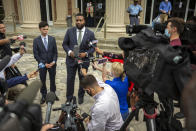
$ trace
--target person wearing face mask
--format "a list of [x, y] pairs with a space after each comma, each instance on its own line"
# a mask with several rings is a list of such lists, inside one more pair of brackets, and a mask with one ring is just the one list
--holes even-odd
[[86, 92], [95, 99], [95, 104], [92, 106], [91, 111], [91, 120], [88, 116], [84, 121], [87, 125], [88, 131], [110, 131], [119, 130], [123, 123], [123, 121], [120, 112], [120, 108], [118, 100], [118, 98], [115, 92], [109, 85], [97, 80], [96, 79], [93, 75], [85, 75], [81, 82], [81, 85]]
[[184, 26], [185, 24], [183, 19], [175, 17], [171, 18], [168, 20], [167, 28], [165, 30], [165, 34], [170, 40], [170, 45], [173, 46], [181, 46], [182, 44], [180, 39], [180, 35], [182, 34], [184, 30]]
[[169, 16], [170, 16], [172, 8], [171, 2], [167, 0], [165, 0], [161, 2], [159, 8], [160, 14], [161, 12], [160, 17], [160, 22], [163, 23], [167, 21], [168, 17]]
[[[170, 18], [168, 21], [167, 28], [165, 30], [165, 34], [170, 40], [170, 45], [173, 46], [181, 46], [182, 44], [180, 39], [180, 35], [183, 33], [184, 29], [185, 22], [184, 21], [182, 18], [172, 17], [174, 18]], [[182, 107], [180, 107], [180, 112], [176, 113], [175, 116], [176, 118], [180, 119], [184, 117], [183, 110], [182, 112]], [[180, 104], [176, 104], [179, 105], [181, 106], [181, 103], [178, 103]]]
[[134, 0], [134, 4], [132, 4], [128, 7], [127, 11], [129, 14], [130, 21], [130, 25], [138, 25], [139, 23], [139, 17], [142, 10], [142, 7], [138, 4], [138, 0]]
[[[76, 16], [76, 27], [75, 27], [68, 29], [64, 38], [64, 40], [62, 45], [64, 49], [67, 54], [66, 60], [67, 74], [67, 84], [66, 82], [67, 88], [67, 92], [66, 96], [67, 98], [67, 102], [69, 102], [72, 100], [74, 91], [74, 86], [75, 78], [77, 70], [78, 70], [79, 79], [81, 82], [82, 77], [83, 77], [81, 73], [81, 67], [78, 63], [75, 58], [78, 57], [84, 61], [87, 61], [82, 64], [82, 69], [85, 69], [86, 73], [88, 70], [88, 68], [90, 64], [89, 56], [96, 50], [93, 48], [89, 47], [88, 42], [94, 40], [95, 40], [95, 38], [94, 33], [87, 28], [85, 26], [85, 20], [83, 14], [79, 13]], [[83, 103], [83, 100], [85, 92], [83, 90], [80, 85], [78, 93], [78, 103], [81, 104]], [[78, 46], [79, 48], [79, 56], [75, 56], [74, 51], [73, 51], [75, 46]]]

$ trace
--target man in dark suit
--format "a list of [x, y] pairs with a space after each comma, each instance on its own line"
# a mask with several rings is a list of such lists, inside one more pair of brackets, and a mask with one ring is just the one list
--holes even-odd
[[[85, 27], [85, 20], [83, 15], [79, 13], [76, 16], [76, 27], [75, 27], [68, 29], [64, 38], [64, 40], [62, 45], [64, 49], [67, 54], [66, 60], [67, 72], [67, 94], [66, 92], [67, 102], [68, 102], [72, 99], [74, 91], [74, 86], [75, 78], [77, 70], [78, 70], [78, 73], [80, 81], [81, 81], [82, 77], [81, 70], [87, 72], [90, 62], [86, 62], [82, 64], [82, 69], [74, 58], [76, 57], [73, 51], [75, 46], [78, 45], [79, 47], [79, 57], [84, 61], [89, 61], [89, 56], [93, 54], [94, 50], [94, 48], [89, 47], [89, 42], [96, 39], [95, 38], [94, 33]], [[84, 91], [80, 85], [78, 93], [78, 103], [81, 104], [83, 103]]]
[[[55, 78], [56, 72], [56, 64], [58, 55], [57, 50], [56, 41], [54, 37], [48, 35], [48, 32], [49, 26], [47, 22], [41, 22], [39, 23], [39, 27], [41, 34], [41, 35], [34, 39], [33, 44], [33, 49], [34, 57], [38, 63], [38, 65], [45, 65], [45, 68], [41, 68], [39, 71], [41, 80], [43, 85], [40, 91], [42, 95], [42, 97], [40, 103], [40, 104], [44, 104], [47, 92], [46, 85], [46, 79], [47, 71], [49, 72], [50, 82], [50, 91], [55, 92], [56, 90]], [[56, 99], [59, 100], [57, 96], [56, 95]]]

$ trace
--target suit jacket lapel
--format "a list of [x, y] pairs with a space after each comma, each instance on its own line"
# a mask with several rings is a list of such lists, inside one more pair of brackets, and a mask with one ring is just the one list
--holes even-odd
[[51, 38], [48, 34], [48, 51], [51, 46]]
[[84, 42], [86, 41], [87, 37], [87, 32], [88, 34], [87, 29], [85, 29], [84, 35], [81, 43], [80, 46], [83, 44], [86, 44]]
[[77, 41], [77, 28], [74, 28], [73, 31], [73, 36], [76, 43], [74, 44], [78, 44]]

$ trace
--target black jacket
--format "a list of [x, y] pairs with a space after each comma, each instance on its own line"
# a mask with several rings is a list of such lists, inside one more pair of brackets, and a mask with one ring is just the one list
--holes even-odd
[[[72, 50], [73, 52], [74, 46], [75, 45], [77, 45], [77, 37], [76, 32], [77, 28], [75, 27], [68, 29], [64, 38], [63, 44], [62, 45], [66, 53], [68, 54], [69, 50]], [[85, 28], [84, 36], [83, 37], [82, 41], [80, 45], [80, 49], [79, 51], [80, 53], [85, 52], [87, 52], [89, 56], [95, 51], [94, 48], [89, 47], [89, 42], [93, 40], [95, 40], [95, 38], [94, 33], [87, 28]], [[67, 65], [69, 66], [73, 66], [77, 65], [77, 63], [74, 59], [67, 55], [66, 62]], [[88, 61], [89, 59], [88, 57], [83, 59], [84, 61]], [[88, 66], [90, 62], [85, 64], [87, 64], [87, 66]]]
[[54, 37], [48, 35], [48, 50], [46, 50], [43, 42], [42, 41], [41, 36], [38, 36], [38, 37], [34, 39], [33, 44], [33, 49], [34, 57], [38, 63], [42, 63], [44, 64], [48, 63], [48, 64], [54, 61], [56, 62], [57, 60], [58, 55], [56, 41]]

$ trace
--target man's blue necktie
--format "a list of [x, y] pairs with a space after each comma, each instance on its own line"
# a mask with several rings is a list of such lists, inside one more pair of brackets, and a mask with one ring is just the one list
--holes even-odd
[[45, 37], [44, 40], [44, 45], [46, 50], [48, 50], [48, 43]]

